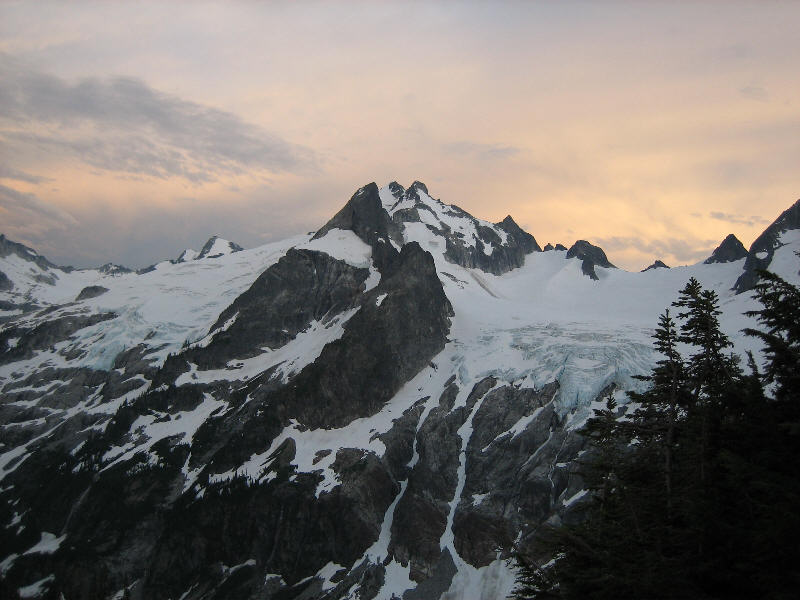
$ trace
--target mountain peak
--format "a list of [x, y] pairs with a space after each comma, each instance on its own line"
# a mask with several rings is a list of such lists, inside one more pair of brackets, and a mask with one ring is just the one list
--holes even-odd
[[127, 267], [113, 263], [109, 262], [98, 267], [97, 271], [103, 274], [112, 276], [121, 275], [134, 272]]
[[391, 181], [387, 186], [389, 190], [396, 200], [400, 201], [405, 193], [405, 190], [402, 185], [395, 181]]
[[734, 234], [729, 234], [713, 252], [711, 256], [704, 261], [704, 264], [722, 263], [733, 262], [741, 259], [747, 256], [747, 251], [743, 245]]
[[641, 272], [644, 272], [661, 268], [665, 268], [667, 269], [671, 268], [662, 261], [657, 259], [656, 261], [649, 266], [642, 270]]
[[585, 240], [577, 240], [567, 252], [566, 258], [578, 258], [582, 260], [582, 273], [594, 281], [599, 280], [595, 270], [595, 266], [610, 268], [617, 268], [609, 262], [603, 250], [599, 247], [592, 244]]
[[15, 242], [7, 238], [4, 234], [0, 234], [0, 258], [14, 254], [26, 261], [37, 263], [36, 264], [45, 271], [52, 268], [58, 269], [59, 267], [51, 262], [31, 248], [21, 243]]
[[409, 190], [413, 189], [422, 191], [427, 195], [429, 195], [428, 189], [426, 185], [423, 183], [419, 181], [415, 180], [409, 188]]
[[[312, 239], [320, 239], [333, 229], [351, 230], [368, 245], [373, 246], [381, 239], [393, 239], [403, 242], [398, 227], [392, 220], [382, 203], [378, 186], [374, 181], [364, 186], [359, 188], [346, 204], [321, 228], [315, 234]], [[395, 181], [396, 189], [403, 189]]]
[[541, 252], [542, 250], [534, 236], [523, 230], [514, 220], [509, 214], [501, 222], [497, 223], [497, 227], [509, 234], [520, 246], [526, 254], [532, 252]]
[[[214, 234], [206, 243], [194, 259], [214, 258], [230, 254], [236, 252], [243, 251], [242, 247], [235, 243], [224, 239]], [[185, 253], [180, 256], [183, 258]]]
[[769, 226], [762, 233], [752, 244], [749, 251], [743, 268], [744, 272], [737, 280], [733, 289], [738, 293], [749, 291], [759, 280], [758, 270], [767, 270], [777, 249], [782, 245], [781, 238], [783, 233], [792, 230], [800, 230], [800, 200], [798, 200], [786, 210]]
[[613, 264], [609, 262], [605, 253], [601, 248], [592, 244], [585, 240], [578, 240], [571, 246], [567, 252], [566, 258], [578, 258], [584, 260], [589, 259], [597, 266], [608, 268], [616, 268]]
[[196, 259], [199, 253], [199, 252], [190, 248], [187, 248], [182, 252], [178, 258], [171, 262], [176, 264], [185, 262]]

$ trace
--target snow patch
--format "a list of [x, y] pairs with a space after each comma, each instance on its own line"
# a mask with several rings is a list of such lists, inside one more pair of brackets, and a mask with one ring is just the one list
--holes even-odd
[[59, 547], [66, 537], [66, 534], [57, 538], [53, 533], [46, 532], [42, 532], [40, 541], [35, 545], [26, 551], [23, 555], [36, 554], [51, 554], [58, 550]]
[[410, 579], [410, 564], [405, 566], [392, 559], [389, 563], [385, 565], [384, 584], [375, 596], [375, 600], [392, 600], [402, 597], [405, 591], [415, 589], [418, 584]]
[[336, 583], [331, 581], [331, 578], [337, 573], [346, 568], [341, 565], [332, 562], [328, 562], [323, 568], [318, 571], [317, 576], [322, 579], [322, 591], [325, 592], [335, 587]]
[[341, 260], [357, 268], [368, 268], [371, 263], [372, 249], [352, 231], [335, 228], [330, 230], [320, 238], [310, 240], [297, 246], [298, 249], [307, 249], [322, 252], [337, 260]]
[[279, 378], [285, 383], [294, 375], [317, 359], [326, 345], [339, 339], [344, 333], [344, 325], [361, 307], [355, 307], [332, 318], [312, 321], [305, 330], [297, 334], [293, 340], [276, 349], [262, 348], [262, 354], [249, 358], [229, 361], [224, 369], [198, 370], [197, 365], [190, 363], [190, 371], [182, 374], [176, 379], [175, 386], [200, 383], [207, 384], [217, 381], [247, 381], [273, 367], [278, 367], [272, 378]]
[[49, 584], [55, 580], [55, 575], [50, 575], [31, 584], [18, 589], [18, 593], [21, 598], [35, 598], [41, 596], [47, 589], [48, 584]]
[[487, 565], [477, 569], [467, 563], [461, 564], [448, 590], [441, 596], [441, 600], [493, 600], [507, 598], [514, 588], [516, 573], [514, 569], [509, 566], [508, 561], [499, 558]]
[[585, 489], [582, 489], [571, 496], [570, 498], [563, 500], [562, 504], [566, 507], [570, 506], [585, 496], [589, 491]]

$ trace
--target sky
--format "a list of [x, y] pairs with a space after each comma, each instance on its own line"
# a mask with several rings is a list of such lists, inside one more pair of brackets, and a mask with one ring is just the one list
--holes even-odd
[[585, 239], [604, 248], [613, 264], [638, 271], [658, 258], [673, 266], [704, 260], [726, 235], [733, 232], [747, 247], [800, 193], [800, 2], [702, 2], [76, 2], [0, 2], [0, 233], [31, 246], [58, 264], [86, 267], [114, 262], [137, 268], [198, 248], [214, 233], [249, 248], [321, 227], [363, 184], [423, 181], [433, 196], [495, 223], [509, 214], [543, 245]]

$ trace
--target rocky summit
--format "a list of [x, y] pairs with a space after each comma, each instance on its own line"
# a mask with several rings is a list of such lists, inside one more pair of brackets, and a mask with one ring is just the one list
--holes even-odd
[[578, 519], [588, 498], [576, 460], [588, 447], [578, 430], [610, 394], [627, 411], [626, 391], [640, 390], [656, 359], [651, 338], [658, 316], [692, 276], [721, 297], [721, 326], [739, 353], [760, 351], [758, 341], [741, 334], [756, 303], [749, 291], [764, 267], [795, 283], [799, 280], [800, 223], [797, 203], [780, 216], [744, 255], [727, 239], [706, 263], [668, 268], [660, 260], [640, 274], [614, 268], [602, 249], [584, 240], [544, 249], [509, 216], [494, 224], [434, 198], [423, 183], [362, 186], [318, 231], [248, 250], [214, 236], [202, 247], [136, 272], [113, 265], [87, 270], [58, 267], [25, 246], [0, 237], [0, 595], [5, 598], [123, 599], [371, 599], [472, 600], [504, 598], [513, 587], [515, 548], [535, 556], [534, 534], [540, 526]]
[[741, 242], [733, 234], [729, 234], [713, 252], [711, 256], [705, 260], [705, 264], [731, 262], [739, 260], [747, 256], [747, 251]]

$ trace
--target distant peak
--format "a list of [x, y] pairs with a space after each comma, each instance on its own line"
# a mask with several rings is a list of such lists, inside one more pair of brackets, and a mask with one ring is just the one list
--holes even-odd
[[755, 286], [759, 279], [759, 271], [768, 269], [776, 249], [781, 246], [781, 234], [787, 231], [800, 229], [800, 200], [798, 200], [784, 212], [758, 236], [750, 247], [743, 269], [744, 271], [737, 280], [733, 288], [737, 294], [750, 290]]
[[499, 224], [518, 227], [517, 223], [516, 223], [511, 215], [507, 215]]
[[392, 239], [402, 243], [402, 235], [398, 227], [382, 204], [379, 187], [373, 182], [358, 189], [346, 204], [321, 228], [315, 234], [312, 239], [320, 239], [333, 229], [351, 230], [363, 241], [372, 247], [381, 239]]
[[729, 234], [713, 252], [711, 256], [704, 261], [705, 264], [722, 263], [734, 262], [747, 256], [747, 251], [743, 245], [734, 234]]
[[615, 266], [609, 262], [605, 253], [601, 248], [592, 244], [585, 240], [577, 240], [567, 252], [566, 258], [578, 258], [582, 260], [589, 259], [594, 265], [607, 268], [615, 268]]
[[388, 184], [388, 188], [391, 194], [399, 201], [405, 194], [405, 190], [402, 185], [395, 181], [393, 181]]
[[664, 268], [669, 269], [670, 267], [660, 260], [655, 260], [655, 262], [641, 271], [642, 272], [644, 272], [661, 268]]
[[235, 243], [224, 239], [216, 235], [214, 235], [206, 242], [195, 258], [195, 259], [214, 258], [243, 250], [242, 247]]
[[526, 254], [532, 252], [541, 252], [542, 250], [533, 235], [526, 232], [518, 225], [509, 214], [500, 222], [496, 224], [498, 228], [511, 235], [523, 249]]
[[33, 249], [23, 244], [8, 239], [4, 234], [0, 234], [0, 258], [13, 254], [27, 261], [36, 263], [41, 268], [45, 270], [52, 268], [56, 268], [64, 270], [68, 270], [69, 268], [58, 267], [39, 254]]
[[411, 189], [415, 189], [423, 191], [426, 195], [429, 195], [428, 189], [426, 185], [424, 183], [415, 180], [409, 188], [411, 191]]
[[182, 252], [178, 258], [172, 261], [175, 265], [176, 264], [185, 262], [196, 259], [200, 252], [194, 250], [189, 247]]
[[99, 267], [97, 270], [101, 273], [108, 275], [121, 275], [123, 274], [132, 273], [133, 271], [125, 266], [116, 264], [109, 262]]

